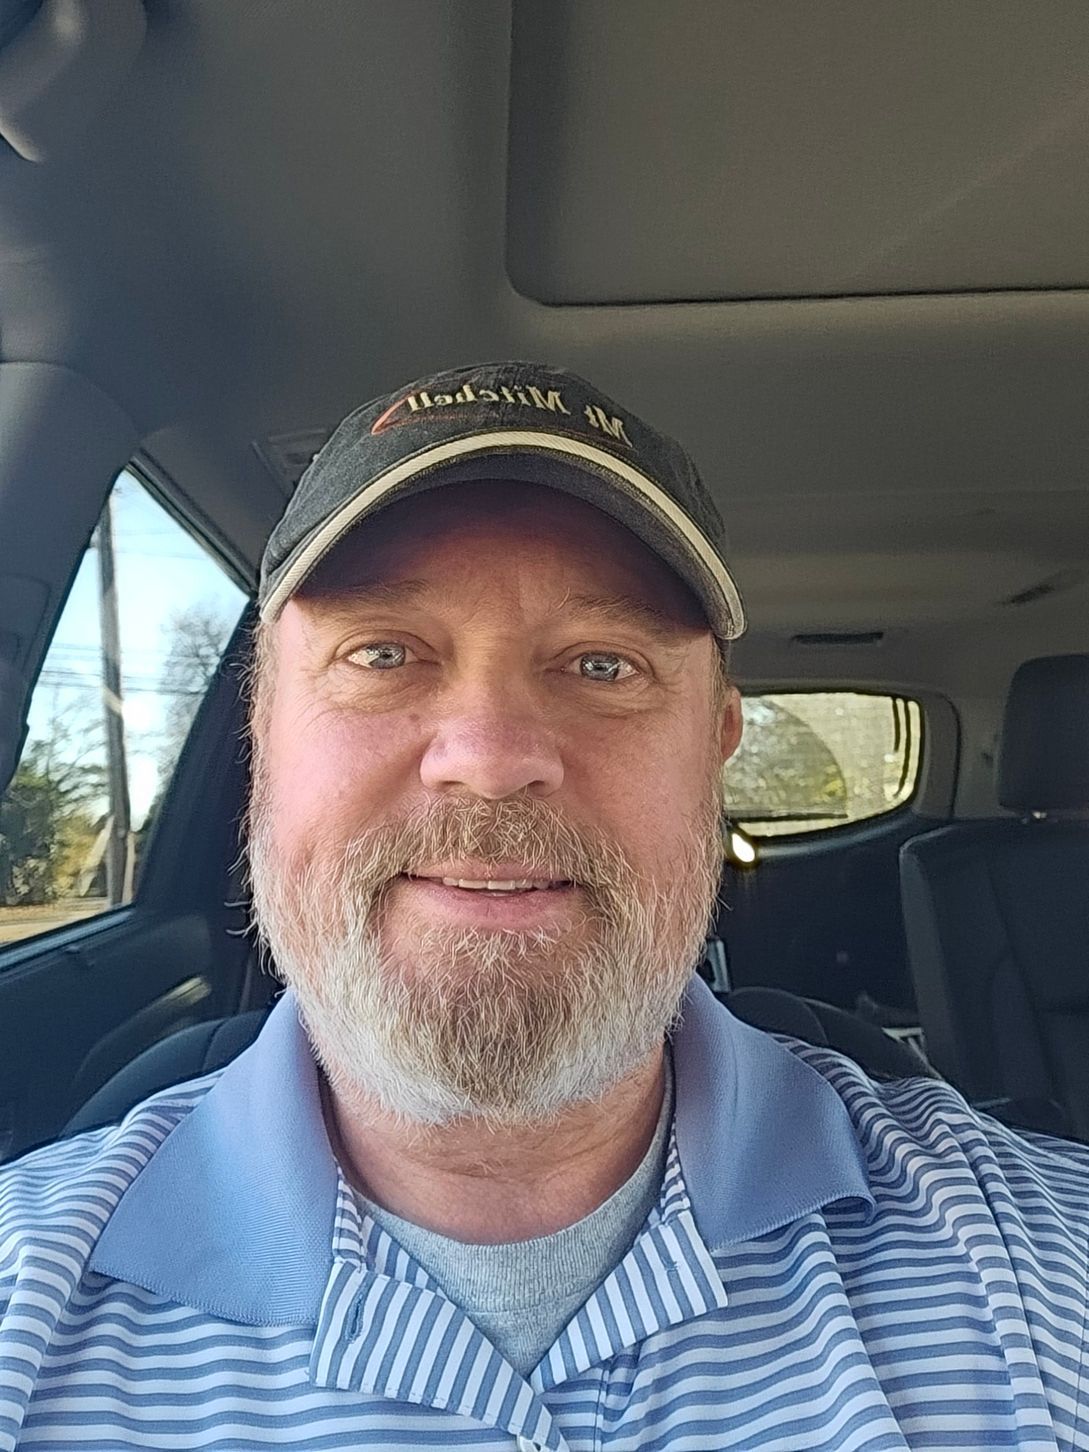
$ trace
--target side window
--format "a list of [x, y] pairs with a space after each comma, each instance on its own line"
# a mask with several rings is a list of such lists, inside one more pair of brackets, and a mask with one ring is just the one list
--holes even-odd
[[17, 771], [0, 804], [0, 947], [131, 901], [151, 827], [200, 700], [245, 604], [246, 596], [196, 540], [157, 502], [131, 471], [119, 475], [76, 576], [31, 701], [28, 736]]
[[918, 702], [903, 697], [839, 691], [746, 695], [743, 700], [744, 732], [742, 747], [724, 770], [728, 814], [749, 836], [762, 837], [823, 831], [882, 815], [906, 804], [915, 793], [921, 756], [922, 714]]

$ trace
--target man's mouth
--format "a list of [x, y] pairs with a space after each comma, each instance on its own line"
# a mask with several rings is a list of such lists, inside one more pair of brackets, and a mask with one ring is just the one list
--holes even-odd
[[[394, 905], [398, 900], [411, 904], [411, 909], [436, 923], [445, 921], [470, 926], [519, 931], [571, 927], [582, 903], [582, 894], [577, 884], [570, 879], [537, 877], [528, 875], [462, 876], [460, 867], [434, 874], [401, 874], [395, 881]], [[399, 899], [398, 888], [406, 895]]]
[[411, 881], [435, 883], [448, 888], [454, 888], [476, 893], [484, 892], [508, 894], [559, 890], [573, 886], [569, 880], [561, 879], [505, 878], [468, 878], [404, 874]]

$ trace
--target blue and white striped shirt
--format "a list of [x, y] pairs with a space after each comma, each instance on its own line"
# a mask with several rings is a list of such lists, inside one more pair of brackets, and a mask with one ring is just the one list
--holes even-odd
[[289, 993], [252, 1047], [224, 1071], [148, 1100], [120, 1124], [38, 1151], [0, 1173], [0, 1449], [426, 1449], [547, 1449], [551, 1452], [709, 1452], [713, 1449], [1089, 1449], [1089, 1358], [1086, 1343], [1089, 1150], [1037, 1136], [1019, 1137], [971, 1111], [950, 1087], [922, 1079], [878, 1086], [837, 1054], [771, 1038], [736, 1021], [694, 980], [674, 1043], [676, 1115], [661, 1196], [628, 1254], [570, 1322], [527, 1380], [518, 1375], [412, 1258], [359, 1210], [328, 1147], [312, 1057]]

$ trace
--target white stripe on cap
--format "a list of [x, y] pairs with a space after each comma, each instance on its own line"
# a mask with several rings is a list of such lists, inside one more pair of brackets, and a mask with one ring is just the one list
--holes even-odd
[[465, 459], [476, 453], [500, 451], [557, 453], [608, 471], [638, 496], [650, 502], [672, 527], [676, 535], [718, 587], [732, 623], [727, 639], [736, 639], [745, 629], [744, 609], [736, 585], [705, 535], [675, 501], [648, 476], [608, 452], [568, 436], [534, 431], [497, 431], [442, 443], [417, 454], [386, 471], [331, 515], [301, 548], [262, 607], [262, 620], [273, 619], [327, 552], [356, 523], [390, 493], [426, 470]]

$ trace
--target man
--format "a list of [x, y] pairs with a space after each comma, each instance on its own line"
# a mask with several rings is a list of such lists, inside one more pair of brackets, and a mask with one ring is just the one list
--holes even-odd
[[951, 1088], [924, 1078], [879, 1086], [840, 1056], [762, 1034], [735, 1021], [693, 974], [719, 882], [720, 778], [741, 730], [725, 652], [744, 624], [717, 513], [684, 451], [580, 379], [536, 364], [470, 367], [411, 385], [350, 415], [312, 465], [265, 551], [253, 690], [250, 852], [256, 919], [289, 989], [253, 1047], [221, 1073], [153, 1097], [117, 1126], [35, 1153], [0, 1176], [0, 1447], [689, 1449], [1088, 1448], [1085, 1150], [1056, 1141], [1021, 1139], [972, 1113]]

